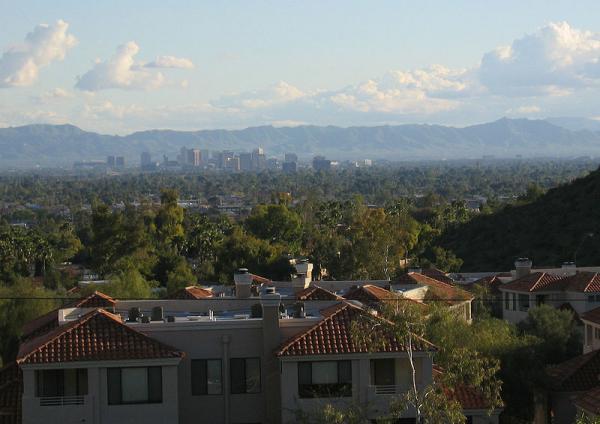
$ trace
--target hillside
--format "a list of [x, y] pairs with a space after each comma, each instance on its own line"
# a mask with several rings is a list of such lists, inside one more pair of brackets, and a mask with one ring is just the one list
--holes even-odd
[[126, 136], [105, 135], [84, 131], [71, 125], [33, 125], [0, 129], [0, 167], [70, 165], [77, 160], [103, 159], [108, 155], [123, 155], [131, 164], [137, 164], [142, 151], [150, 151], [155, 159], [160, 160], [163, 154], [174, 156], [182, 146], [214, 150], [248, 151], [260, 146], [264, 147], [268, 155], [281, 155], [286, 152], [297, 152], [301, 158], [309, 158], [318, 153], [339, 160], [364, 158], [397, 160], [479, 158], [486, 154], [499, 157], [540, 156], [600, 155], [600, 132], [586, 130], [574, 131], [541, 120], [501, 119], [494, 122], [462, 128], [433, 125], [410, 125], [348, 128], [308, 126], [278, 128], [269, 126], [248, 128], [241, 130], [207, 130], [190, 132], [167, 130], [153, 130], [133, 133]]
[[559, 266], [562, 262], [573, 260], [576, 252], [577, 265], [600, 265], [600, 168], [587, 176], [550, 190], [534, 202], [519, 206], [509, 206], [494, 214], [479, 216], [467, 223], [447, 231], [439, 241], [439, 244], [454, 251], [456, 255], [464, 260], [463, 271], [480, 271], [507, 270], [512, 268], [514, 257], [525, 256], [531, 258], [535, 266], [550, 265]]

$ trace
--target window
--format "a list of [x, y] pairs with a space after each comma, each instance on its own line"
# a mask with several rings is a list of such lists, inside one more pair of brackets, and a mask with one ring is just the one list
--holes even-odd
[[528, 311], [529, 307], [529, 295], [525, 294], [520, 294], [518, 295], [519, 307], [519, 311], [525, 312]]
[[298, 362], [298, 390], [301, 398], [349, 397], [352, 396], [352, 372], [351, 361], [346, 360], [342, 361]]
[[536, 295], [536, 306], [540, 306], [546, 303], [547, 296], [545, 295]]
[[505, 304], [505, 310], [509, 310], [510, 308], [510, 293], [505, 292], [504, 294]]
[[392, 357], [388, 359], [379, 359], [371, 360], [371, 368], [372, 384], [377, 385], [389, 385], [387, 386], [395, 385], [395, 361]]
[[261, 379], [260, 358], [236, 358], [230, 360], [231, 386], [231, 394], [260, 393], [261, 387]]
[[36, 371], [36, 396], [43, 397], [83, 396], [88, 394], [87, 369], [62, 369], [58, 370], [42, 370]]
[[517, 310], [517, 295], [516, 293], [512, 293], [512, 309], [513, 311]]
[[200, 359], [191, 361], [192, 394], [193, 395], [217, 395], [222, 394], [222, 363], [220, 359]]
[[600, 328], [594, 328], [594, 336], [596, 340], [600, 339]]
[[585, 338], [586, 346], [591, 346], [592, 344], [592, 340], [593, 330], [592, 326], [586, 324], [585, 329], [586, 327], [586, 336]]
[[107, 375], [108, 401], [109, 405], [128, 404], [151, 403], [162, 403], [162, 371], [161, 367], [137, 367], [135, 368], [107, 368]]

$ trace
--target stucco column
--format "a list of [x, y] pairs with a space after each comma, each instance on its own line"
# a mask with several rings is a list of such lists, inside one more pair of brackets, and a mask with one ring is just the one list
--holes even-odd
[[264, 380], [263, 385], [265, 405], [265, 422], [268, 424], [277, 424], [281, 423], [281, 381], [279, 359], [274, 355], [275, 349], [279, 347], [281, 338], [279, 324], [279, 307], [281, 299], [281, 295], [274, 292], [261, 295], [261, 303], [263, 314], [262, 324], [263, 346], [263, 372]]

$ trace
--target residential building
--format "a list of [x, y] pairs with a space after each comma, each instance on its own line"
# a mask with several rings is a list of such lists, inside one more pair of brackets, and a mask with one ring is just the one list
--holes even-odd
[[517, 323], [527, 318], [530, 309], [543, 304], [547, 304], [559, 308], [572, 310], [577, 317], [600, 305], [600, 275], [596, 272], [582, 271], [578, 273], [573, 264], [564, 264], [562, 275], [541, 271], [531, 272], [531, 261], [524, 259], [519, 259], [516, 263], [516, 275], [514, 280], [497, 287], [502, 294], [502, 308], [503, 318], [510, 322]]
[[[449, 305], [457, 299], [452, 286], [414, 273], [401, 282], [379, 281], [312, 281], [312, 263], [296, 261], [296, 277], [286, 282], [272, 281], [243, 269], [234, 274], [234, 286], [186, 287], [169, 299], [155, 300], [117, 300], [98, 293], [71, 303], [28, 324], [15, 364], [0, 371], [0, 412], [27, 423], [93, 422], [98, 423], [195, 423], [199, 420], [214, 423], [291, 423], [295, 421], [294, 411], [314, 412], [328, 402], [343, 408], [355, 404], [367, 406], [370, 420], [386, 415], [391, 398], [407, 391], [413, 381], [406, 345], [389, 334], [380, 334], [387, 340], [376, 349], [353, 337], [351, 324], [365, 317], [377, 320], [367, 303], [403, 297], [422, 304], [429, 290], [442, 293]], [[470, 423], [497, 423], [499, 410], [488, 417], [485, 402], [477, 387], [458, 387], [451, 394], [462, 404]], [[425, 387], [441, 372], [432, 365], [436, 346], [416, 336], [412, 350], [418, 387]], [[407, 409], [401, 422], [414, 422], [415, 411]], [[358, 296], [361, 286], [367, 297]]]

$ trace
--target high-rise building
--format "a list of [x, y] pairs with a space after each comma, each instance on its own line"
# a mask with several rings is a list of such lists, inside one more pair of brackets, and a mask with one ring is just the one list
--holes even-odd
[[252, 152], [252, 169], [255, 170], [262, 170], [266, 168], [266, 157], [264, 153], [264, 150], [260, 147], [259, 147]]
[[331, 169], [332, 164], [331, 160], [329, 160], [322, 156], [315, 156], [313, 159], [313, 169], [316, 171], [327, 171]]
[[295, 162], [284, 162], [282, 166], [283, 172], [288, 173], [295, 173], [297, 170], [297, 163]]
[[117, 156], [115, 159], [115, 167], [118, 168], [124, 168], [125, 166], [125, 158], [122, 156]]
[[293, 153], [285, 153], [284, 157], [284, 161], [287, 162], [298, 162], [298, 158], [297, 154]]
[[252, 154], [250, 153], [240, 153], [239, 157], [240, 161], [240, 169], [243, 171], [250, 171], [253, 169], [252, 158]]
[[116, 161], [115, 156], [110, 155], [112, 156], [107, 156], [106, 165], [110, 168], [114, 168], [116, 164]]
[[185, 164], [189, 166], [192, 166], [197, 167], [201, 166], [202, 159], [202, 155], [200, 149], [188, 149], [186, 153], [186, 159]]

